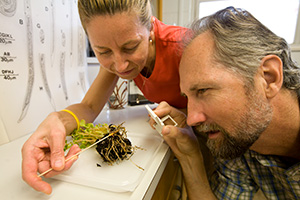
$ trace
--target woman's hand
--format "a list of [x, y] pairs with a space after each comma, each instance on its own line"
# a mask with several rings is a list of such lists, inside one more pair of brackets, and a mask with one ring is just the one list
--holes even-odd
[[76, 159], [77, 157], [65, 163], [65, 159], [75, 154], [81, 150], [77, 145], [72, 146], [65, 158], [64, 153], [64, 149], [66, 134], [66, 130], [64, 125], [62, 121], [60, 120], [59, 113], [55, 112], [50, 114], [40, 125], [38, 128], [24, 144], [22, 150], [22, 174], [23, 180], [36, 190], [49, 194], [53, 191], [51, 187], [47, 182], [42, 181], [41, 177], [38, 177], [37, 172], [42, 173], [50, 168], [55, 169], [45, 175], [45, 177], [51, 177], [64, 171], [70, 168]]

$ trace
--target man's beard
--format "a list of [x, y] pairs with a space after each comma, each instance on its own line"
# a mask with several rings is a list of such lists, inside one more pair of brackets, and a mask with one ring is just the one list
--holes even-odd
[[246, 110], [240, 118], [232, 122], [233, 127], [231, 128], [232, 132], [228, 132], [223, 128], [216, 124], [201, 124], [196, 128], [197, 132], [210, 132], [219, 131], [221, 132], [216, 139], [208, 139], [207, 146], [210, 150], [213, 156], [224, 159], [233, 159], [239, 157], [245, 153], [259, 137], [262, 132], [267, 128], [272, 118], [273, 111], [269, 104], [265, 101], [257, 94], [252, 91], [249, 96], [249, 99]]

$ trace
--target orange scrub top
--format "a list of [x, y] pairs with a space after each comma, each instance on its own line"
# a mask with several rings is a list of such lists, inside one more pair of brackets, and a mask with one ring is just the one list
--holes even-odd
[[179, 69], [179, 65], [182, 54], [183, 49], [181, 43], [183, 35], [187, 30], [187, 28], [177, 26], [173, 26], [167, 25], [154, 18], [154, 31], [155, 35], [156, 55], [155, 65], [151, 76], [147, 78], [140, 74], [134, 79], [135, 83], [142, 92], [147, 99], [153, 102], [158, 103], [162, 101], [166, 101], [172, 106], [178, 108], [186, 108], [187, 104], [187, 99], [181, 95], [180, 90]]

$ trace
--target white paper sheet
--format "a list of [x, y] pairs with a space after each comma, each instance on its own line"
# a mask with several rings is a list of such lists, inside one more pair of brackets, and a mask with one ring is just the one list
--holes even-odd
[[77, 8], [77, 1], [66, 1], [46, 0], [42, 1], [30, 0], [13, 0], [9, 1], [2, 1], [0, 7], [0, 90], [1, 94], [0, 99], [0, 116], [3, 121], [5, 133], [0, 133], [8, 136], [9, 140], [13, 140], [19, 137], [34, 131], [41, 122], [50, 112], [62, 109], [70, 104], [80, 102], [88, 88], [86, 76], [87, 67], [86, 62], [86, 37], [80, 23]]

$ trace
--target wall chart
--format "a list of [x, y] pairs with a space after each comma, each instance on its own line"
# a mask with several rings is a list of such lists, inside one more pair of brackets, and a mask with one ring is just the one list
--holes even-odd
[[0, 140], [6, 136], [8, 141], [13, 140], [23, 135], [33, 132], [41, 122], [50, 112], [59, 110], [71, 104], [80, 102], [87, 90], [88, 86], [86, 75], [87, 68], [86, 61], [86, 37], [80, 22], [77, 9], [77, 0], [44, 0], [40, 1], [32, 0], [0, 0], [0, 90], [1, 94], [0, 99]]

